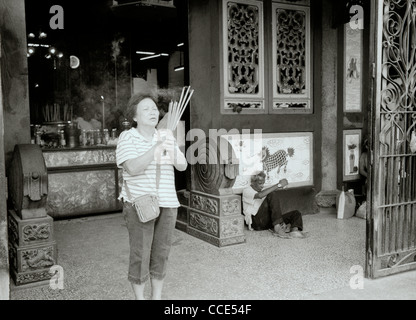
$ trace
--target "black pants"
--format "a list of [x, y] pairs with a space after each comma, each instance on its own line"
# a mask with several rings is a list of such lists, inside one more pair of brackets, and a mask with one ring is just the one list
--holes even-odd
[[278, 192], [274, 191], [267, 195], [266, 199], [263, 202], [258, 211], [256, 215], [252, 217], [252, 228], [255, 230], [266, 230], [272, 228], [277, 224], [284, 222], [286, 224], [291, 224], [291, 228], [297, 227], [301, 232], [303, 229], [303, 222], [301, 213], [297, 210], [291, 211], [287, 213], [282, 214], [279, 196]]

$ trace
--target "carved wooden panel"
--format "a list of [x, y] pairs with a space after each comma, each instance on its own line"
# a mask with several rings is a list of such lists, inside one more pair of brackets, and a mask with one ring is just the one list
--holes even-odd
[[224, 103], [223, 112], [228, 113], [253, 112], [257, 113], [264, 112], [264, 63], [263, 6], [261, 2], [249, 0], [223, 0], [223, 49], [224, 71], [223, 75], [224, 91]]
[[273, 3], [272, 29], [273, 57], [273, 111], [281, 113], [312, 113], [311, 99], [312, 95], [311, 70], [310, 27], [310, 7], [277, 3]]

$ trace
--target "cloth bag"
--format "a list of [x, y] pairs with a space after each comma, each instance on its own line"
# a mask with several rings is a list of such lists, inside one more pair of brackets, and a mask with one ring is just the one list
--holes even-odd
[[[145, 223], [151, 221], [155, 219], [159, 216], [160, 212], [158, 197], [157, 195], [149, 194], [143, 195], [138, 197], [133, 200], [129, 189], [125, 180], [124, 183], [128, 199], [131, 202], [135, 209], [140, 222]], [[157, 192], [159, 188], [160, 174], [160, 168], [158, 164], [156, 174], [156, 186]]]
[[366, 219], [366, 201], [364, 201], [357, 210], [355, 215], [359, 218]]
[[412, 134], [410, 142], [410, 149], [412, 153], [416, 153], [416, 131], [413, 131]]
[[348, 219], [352, 217], [355, 213], [356, 201], [354, 195], [354, 191], [355, 190], [351, 189], [346, 192], [343, 189], [341, 192], [337, 197], [336, 201], [337, 213], [337, 218], [340, 219]]

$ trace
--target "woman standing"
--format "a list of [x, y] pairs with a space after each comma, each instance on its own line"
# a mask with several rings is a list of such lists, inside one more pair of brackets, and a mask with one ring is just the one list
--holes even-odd
[[[149, 93], [140, 93], [133, 96], [128, 103], [126, 116], [132, 123], [132, 129], [122, 132], [119, 138], [116, 151], [117, 165], [123, 169], [123, 187], [119, 199], [123, 200], [123, 212], [129, 233], [130, 255], [128, 278], [132, 285], [137, 300], [144, 300], [144, 287], [149, 278], [151, 279], [152, 293], [152, 299], [156, 300], [161, 299], [164, 278], [166, 274], [168, 257], [171, 247], [179, 203], [176, 193], [174, 178], [174, 168], [182, 172], [187, 168], [187, 163], [172, 134], [169, 130], [155, 130], [159, 117], [159, 111], [156, 104], [157, 97]], [[145, 224], [139, 221], [136, 210], [130, 201], [145, 194], [158, 194], [160, 213], [158, 218]], [[129, 195], [126, 191], [126, 184], [129, 191]]]

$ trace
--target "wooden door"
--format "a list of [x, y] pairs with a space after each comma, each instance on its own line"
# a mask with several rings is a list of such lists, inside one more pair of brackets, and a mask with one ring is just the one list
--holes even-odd
[[370, 50], [370, 61], [374, 61], [371, 80], [372, 93], [370, 101], [371, 113], [371, 151], [370, 160], [372, 164], [371, 169], [367, 217], [367, 256], [366, 277], [376, 278], [409, 270], [416, 269], [416, 153], [411, 151], [410, 145], [411, 137], [416, 128], [416, 2], [411, 0], [372, 0], [372, 14], [371, 33], [374, 37]]

